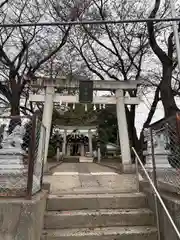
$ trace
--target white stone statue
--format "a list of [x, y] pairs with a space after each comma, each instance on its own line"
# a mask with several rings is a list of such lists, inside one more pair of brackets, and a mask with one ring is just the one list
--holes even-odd
[[[25, 161], [25, 164], [24, 161], [24, 157], [26, 157], [26, 155], [21, 146], [23, 142], [23, 137], [25, 133], [25, 127], [17, 125], [11, 134], [7, 136], [4, 133], [4, 138], [2, 144], [2, 149], [0, 149], [0, 185], [2, 189], [6, 189], [6, 191], [10, 190], [10, 194], [16, 189], [22, 193], [23, 195], [27, 188], [27, 184], [28, 166]], [[33, 193], [37, 192], [40, 188], [40, 183], [41, 175], [39, 176], [34, 170], [33, 179], [33, 190], [32, 188]], [[35, 170], [38, 169], [35, 166]]]
[[23, 138], [25, 131], [24, 127], [22, 126], [16, 126], [12, 133], [9, 135], [4, 134], [4, 138], [2, 142], [2, 149], [0, 149], [0, 177], [1, 175], [0, 183], [1, 187], [7, 189], [16, 189], [14, 188], [21, 189], [25, 189], [27, 185], [27, 165], [26, 167], [23, 160], [25, 155], [25, 154], [21, 147], [22, 141], [23, 143]]
[[25, 133], [25, 128], [22, 126], [18, 126], [20, 125], [16, 126], [13, 132], [13, 136], [16, 149], [17, 148], [21, 148], [21, 144], [23, 143], [23, 137]]
[[6, 127], [5, 126], [3, 136], [3, 141], [6, 137], [7, 138], [8, 135]]
[[2, 142], [2, 148], [5, 149], [9, 148], [13, 149], [11, 148], [21, 149], [21, 145], [23, 142], [23, 137], [25, 133], [25, 128], [22, 126], [17, 125], [14, 129], [12, 133], [9, 135], [5, 137], [4, 138]]

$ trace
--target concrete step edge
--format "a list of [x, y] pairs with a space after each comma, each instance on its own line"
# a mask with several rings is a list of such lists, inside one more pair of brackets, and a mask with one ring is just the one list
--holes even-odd
[[59, 230], [52, 229], [44, 230], [42, 236], [51, 237], [68, 237], [73, 236], [77, 237], [88, 236], [102, 236], [106, 235], [108, 236], [125, 235], [123, 234], [129, 235], [140, 234], [138, 235], [145, 234], [152, 234], [157, 232], [157, 230], [155, 227], [149, 226], [131, 226], [129, 227], [114, 227], [94, 228], [87, 228], [67, 229], [63, 229]]
[[61, 211], [49, 211], [45, 212], [45, 217], [51, 217], [64, 216], [68, 217], [67, 216], [71, 217], [72, 216], [80, 216], [85, 215], [83, 216], [90, 215], [111, 215], [134, 214], [153, 214], [153, 213], [150, 209], [146, 208], [141, 208], [137, 209], [107, 209], [89, 210], [90, 209], [83, 210], [79, 210]]
[[114, 189], [110, 188], [104, 188], [100, 189], [98, 188], [92, 189], [88, 190], [90, 189], [86, 189], [78, 188], [80, 189], [76, 189], [72, 191], [68, 191], [64, 190], [51, 192], [52, 195], [60, 196], [65, 195], [77, 195], [82, 194], [86, 195], [97, 194], [116, 194], [137, 193], [137, 190], [135, 189], [131, 189], [125, 188], [127, 189], [117, 188]]
[[88, 198], [86, 199], [93, 198], [113, 198], [111, 197], [128, 198], [145, 197], [147, 196], [143, 193], [132, 192], [132, 193], [125, 192], [123, 193], [105, 193], [93, 194], [95, 193], [85, 194], [81, 193], [77, 194], [63, 194], [59, 195], [55, 194], [51, 194], [48, 196], [48, 200], [55, 199], [62, 199], [81, 198]]

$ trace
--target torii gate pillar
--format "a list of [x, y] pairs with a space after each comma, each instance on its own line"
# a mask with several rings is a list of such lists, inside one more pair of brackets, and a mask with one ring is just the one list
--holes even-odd
[[52, 120], [54, 97], [54, 86], [49, 83], [46, 87], [45, 92], [45, 99], [43, 112], [42, 121], [43, 124], [46, 128], [45, 144], [44, 157], [44, 171], [47, 171], [47, 160], [49, 144], [50, 136], [51, 126]]
[[125, 107], [124, 98], [124, 93], [122, 89], [117, 89], [116, 92], [116, 106], [118, 127], [120, 143], [121, 152], [122, 162], [123, 172], [127, 173], [132, 171], [132, 164], [131, 157], [129, 140], [129, 136], [127, 122]]

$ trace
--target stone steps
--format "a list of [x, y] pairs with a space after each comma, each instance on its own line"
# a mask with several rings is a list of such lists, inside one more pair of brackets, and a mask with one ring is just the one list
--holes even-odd
[[[46, 210], [44, 218], [44, 228], [41, 240], [157, 240], [157, 230], [154, 226], [155, 222], [154, 214], [148, 208], [146, 196], [131, 187], [127, 188], [126, 183], [131, 175], [125, 177], [122, 176], [122, 180], [120, 183], [120, 187], [124, 186], [123, 191], [115, 188], [108, 188], [110, 189], [101, 188], [102, 193], [98, 187], [94, 192], [88, 186], [72, 192], [58, 192], [54, 195], [51, 194], [48, 196]], [[117, 177], [117, 175], [113, 175], [113, 176]]]
[[100, 209], [109, 209], [107, 208], [116, 209], [125, 209], [129, 208], [133, 209], [144, 208], [147, 206], [146, 200], [146, 196], [142, 193], [112, 193], [112, 192], [108, 194], [107, 193], [97, 194], [69, 194], [60, 196], [54, 195], [49, 195], [48, 199], [47, 200], [47, 210], [50, 211], [57, 211], [76, 210], [80, 210], [87, 209], [91, 210]]
[[157, 240], [157, 232], [156, 228], [152, 227], [141, 227], [138, 226], [134, 227], [118, 227], [98, 228], [89, 228], [73, 229], [53, 230], [44, 231], [43, 235], [41, 239], [42, 240], [94, 240]]
[[78, 187], [80, 188], [73, 189], [72, 191], [60, 190], [61, 191], [56, 190], [56, 194], [61, 195], [61, 194], [66, 195], [72, 194], [74, 195], [81, 194], [85, 194], [90, 195], [91, 193], [94, 194], [106, 194], [104, 193], [112, 194], [117, 193], [115, 194], [124, 193], [129, 193], [131, 192], [136, 193], [136, 190], [134, 189], [129, 189], [127, 186], [126, 188], [124, 187], [115, 188], [113, 189], [109, 187], [107, 188], [103, 188], [105, 189], [98, 187], [94, 187], [89, 189], [87, 188]]
[[92, 163], [93, 161], [93, 157], [87, 156], [80, 156], [79, 158], [79, 162], [82, 163]]
[[137, 226], [135, 225], [141, 226], [145, 225], [146, 226], [150, 226], [154, 224], [154, 217], [151, 211], [147, 209], [101, 209], [97, 210], [73, 210], [75, 211], [48, 212], [45, 214], [44, 225], [45, 229], [53, 229], [76, 228], [89, 228], [102, 227], [123, 226]]
[[85, 163], [89, 163], [87, 162], [92, 163], [93, 161], [93, 157], [87, 156], [80, 156], [76, 157], [67, 157], [63, 158], [63, 162], [72, 163], [79, 163], [77, 162]]
[[78, 163], [79, 161], [79, 157], [64, 157], [62, 161], [68, 163]]
[[41, 240], [113, 240], [157, 240], [157, 230], [154, 226], [154, 215], [147, 207], [146, 196], [141, 193], [115, 193], [89, 194], [81, 193], [81, 194], [51, 195], [49, 195], [47, 202], [47, 211], [44, 218], [44, 229]]

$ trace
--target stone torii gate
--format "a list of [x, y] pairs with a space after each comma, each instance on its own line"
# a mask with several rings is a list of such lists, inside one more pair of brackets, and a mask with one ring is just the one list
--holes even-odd
[[[119, 133], [121, 153], [122, 159], [123, 168], [124, 172], [129, 172], [132, 168], [132, 164], [130, 150], [129, 137], [127, 123], [125, 108], [125, 105], [137, 105], [141, 101], [136, 97], [124, 97], [124, 91], [127, 90], [136, 89], [139, 82], [137, 81], [107, 81], [97, 80], [93, 82], [93, 90], [110, 91], [115, 90], [115, 96], [106, 97], [98, 96], [94, 96], [93, 99], [92, 104], [116, 104], [117, 114], [118, 129]], [[30, 94], [30, 101], [35, 102], [44, 102], [44, 107], [42, 121], [46, 129], [45, 150], [44, 161], [46, 170], [47, 159], [49, 142], [53, 110], [53, 104], [56, 103], [79, 103], [79, 96], [69, 95], [63, 96], [59, 93], [55, 93], [55, 88], [62, 89], [79, 89], [80, 80], [71, 81], [67, 79], [63, 78], [49, 79], [51, 78], [38, 78], [35, 83], [32, 83], [32, 87], [41, 87], [45, 88], [44, 94]]]

